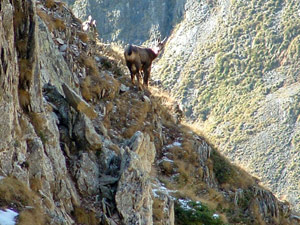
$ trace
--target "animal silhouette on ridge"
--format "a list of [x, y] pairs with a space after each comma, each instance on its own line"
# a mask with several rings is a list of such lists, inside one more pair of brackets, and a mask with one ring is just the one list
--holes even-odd
[[134, 79], [136, 75], [136, 77], [138, 82], [138, 86], [140, 84], [141, 72], [142, 71], [144, 76], [143, 77], [143, 84], [148, 87], [148, 83], [150, 76], [152, 61], [157, 57], [164, 47], [166, 43], [167, 38], [163, 38], [165, 40], [161, 41], [158, 40], [158, 44], [153, 48], [148, 48], [134, 45], [130, 45], [125, 48], [124, 55], [126, 63], [131, 75], [131, 81], [134, 85]]

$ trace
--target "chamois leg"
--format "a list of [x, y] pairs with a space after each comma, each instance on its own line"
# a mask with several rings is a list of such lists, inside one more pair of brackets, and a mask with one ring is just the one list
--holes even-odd
[[145, 86], [148, 86], [148, 82], [150, 77], [151, 68], [151, 64], [150, 66], [147, 67], [146, 65], [143, 69], [144, 74], [143, 81], [145, 82], [143, 82]]
[[140, 80], [141, 76], [140, 71], [137, 71], [136, 75], [138, 88], [140, 90], [142, 90]]
[[135, 74], [136, 76], [139, 90], [141, 90], [141, 86], [139, 85], [141, 85], [140, 81], [141, 75], [140, 70], [141, 72], [142, 65], [138, 60], [135, 64], [136, 72]]
[[134, 79], [135, 75], [132, 71], [130, 75], [131, 75], [131, 81], [133, 85], [134, 83]]
[[128, 68], [130, 72], [131, 80], [132, 84], [134, 84], [135, 69], [135, 67], [131, 62], [127, 61], [126, 63]]

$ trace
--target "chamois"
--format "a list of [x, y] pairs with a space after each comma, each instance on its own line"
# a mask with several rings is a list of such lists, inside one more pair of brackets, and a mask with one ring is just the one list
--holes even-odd
[[152, 48], [146, 48], [138, 46], [132, 45], [130, 45], [125, 48], [124, 55], [126, 63], [131, 75], [131, 80], [134, 85], [134, 77], [136, 76], [139, 86], [139, 81], [141, 74], [140, 72], [143, 71], [143, 84], [147, 86], [148, 86], [148, 83], [150, 76], [152, 62], [159, 54], [164, 47], [164, 46], [166, 42], [166, 37], [162, 42], [158, 41], [158, 43], [156, 47]]

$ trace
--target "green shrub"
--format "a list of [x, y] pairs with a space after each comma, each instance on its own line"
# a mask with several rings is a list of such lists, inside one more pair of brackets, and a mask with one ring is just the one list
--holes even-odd
[[214, 212], [211, 210], [206, 206], [199, 202], [197, 202], [186, 200], [182, 200], [182, 199], [175, 202], [175, 224], [178, 225], [201, 225], [205, 224], [210, 225], [222, 225], [224, 224], [218, 216], [214, 216]]
[[227, 183], [231, 180], [234, 172], [229, 162], [217, 152], [215, 151], [212, 152], [211, 159], [213, 160], [214, 164], [213, 170], [215, 174], [216, 178], [220, 184]]

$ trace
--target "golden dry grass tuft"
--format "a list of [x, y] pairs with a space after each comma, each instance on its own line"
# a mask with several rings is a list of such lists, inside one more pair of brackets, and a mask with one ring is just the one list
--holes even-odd
[[95, 213], [90, 211], [88, 211], [80, 207], [75, 207], [74, 211], [74, 215], [77, 223], [79, 224], [86, 225], [98, 225], [100, 221], [96, 217]]
[[153, 222], [157, 225], [159, 225], [164, 224], [162, 222], [164, 218], [164, 214], [163, 201], [157, 198], [153, 198], [153, 206], [152, 204], [153, 210], [153, 220], [154, 220]]
[[56, 30], [63, 31], [66, 29], [66, 25], [65, 25], [64, 21], [58, 18], [53, 18], [53, 21], [54, 27]]
[[22, 89], [19, 89], [18, 92], [19, 99], [19, 103], [22, 108], [27, 111], [29, 111], [30, 101], [31, 103], [30, 98], [30, 94], [28, 93], [29, 92]]
[[108, 59], [118, 62], [122, 63], [125, 67], [124, 51], [123, 47], [115, 43], [109, 44], [109, 45], [98, 42], [97, 43], [97, 44], [102, 51], [104, 56], [108, 57]]
[[42, 113], [31, 112], [30, 115], [30, 120], [31, 122], [34, 126], [36, 130], [40, 131], [44, 130], [45, 126], [47, 122], [46, 118], [44, 117]]
[[98, 99], [105, 99], [110, 100], [114, 99], [119, 89], [120, 84], [117, 80], [106, 74], [101, 74], [103, 75], [91, 75], [86, 77], [85, 79], [81, 80], [80, 86], [82, 95], [85, 100], [88, 101], [94, 101]]
[[26, 39], [19, 39], [21, 40], [17, 40], [17, 45], [16, 43], [17, 50], [19, 53], [23, 53], [27, 52], [28, 44], [28, 40]]
[[82, 32], [78, 32], [77, 34], [80, 40], [83, 42], [87, 43], [89, 41], [89, 37], [86, 33]]
[[18, 224], [23, 225], [41, 225], [45, 224], [48, 218], [43, 212], [40, 206], [40, 199], [37, 194], [32, 191], [26, 187], [23, 183], [11, 177], [7, 177], [0, 181], [0, 202], [2, 207], [13, 205], [15, 206], [19, 213], [19, 219]]
[[19, 81], [20, 85], [23, 89], [31, 87], [30, 86], [30, 85], [33, 75], [32, 68], [32, 64], [29, 60], [25, 59], [21, 59], [20, 58], [19, 63], [20, 78]]
[[19, 7], [16, 3], [14, 6], [14, 10], [13, 17], [14, 15], [13, 22], [15, 28], [22, 26], [22, 25], [26, 19], [26, 14], [25, 14], [23, 9], [19, 8], [20, 6]]
[[33, 125], [36, 133], [40, 138], [43, 143], [44, 143], [48, 142], [47, 133], [47, 119], [45, 117], [44, 113], [42, 113], [30, 112], [29, 115], [30, 121]]
[[50, 32], [52, 32], [54, 30], [64, 31], [66, 28], [66, 26], [63, 20], [58, 18], [55, 18], [51, 15], [50, 15], [46, 12], [41, 9], [38, 9], [37, 12], [38, 16], [42, 19], [47, 26]]
[[30, 178], [30, 186], [31, 190], [34, 190], [32, 191], [37, 192], [42, 189], [42, 180], [39, 178], [34, 177]]
[[45, 6], [50, 9], [54, 8], [55, 6], [56, 5], [54, 0], [46, 0], [45, 2]]
[[[135, 132], [139, 130], [144, 132], [145, 126], [144, 122], [147, 121], [147, 117], [150, 116], [152, 108], [151, 107], [151, 103], [146, 100], [142, 99], [142, 97], [137, 96], [133, 96], [129, 93], [125, 93], [121, 95], [115, 102], [116, 108], [118, 110], [110, 114], [109, 119], [112, 126], [118, 128], [121, 132], [122, 136], [126, 138], [130, 138]], [[149, 130], [153, 130], [153, 128], [148, 128]], [[150, 137], [152, 132], [149, 132]]]
[[44, 11], [40, 9], [37, 9], [37, 13], [38, 15], [43, 21], [47, 26], [50, 32], [51, 32], [54, 30], [53, 19], [52, 21], [52, 16], [48, 14]]
[[99, 76], [99, 69], [97, 64], [95, 60], [92, 56], [88, 56], [85, 54], [81, 54], [80, 59], [80, 61], [83, 66], [87, 68], [87, 74], [93, 76]]

